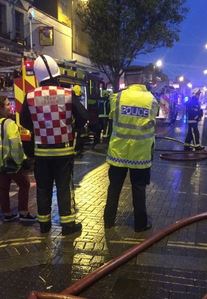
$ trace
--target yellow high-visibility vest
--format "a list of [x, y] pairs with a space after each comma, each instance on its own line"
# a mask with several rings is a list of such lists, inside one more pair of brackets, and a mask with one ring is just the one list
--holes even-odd
[[146, 87], [143, 85], [133, 84], [126, 89], [113, 95], [110, 100], [111, 101], [110, 106], [111, 106], [110, 117], [113, 121], [113, 130], [111, 136], [106, 160], [109, 164], [120, 167], [124, 167], [142, 169], [148, 168], [151, 166], [152, 152], [152, 146], [154, 142], [155, 122], [158, 109], [158, 103], [151, 93], [147, 91]]
[[[19, 129], [15, 122], [11, 119], [7, 119], [4, 123], [4, 134], [3, 145], [2, 143], [1, 133], [0, 136], [0, 153], [2, 153], [2, 145], [3, 147], [3, 159], [2, 161], [2, 154], [0, 154], [0, 167], [3, 165], [3, 160], [4, 160], [8, 158], [12, 158], [18, 165], [21, 165], [23, 161], [26, 157], [24, 153], [20, 136]], [[4, 119], [4, 118], [0, 118], [0, 124], [1, 126]]]

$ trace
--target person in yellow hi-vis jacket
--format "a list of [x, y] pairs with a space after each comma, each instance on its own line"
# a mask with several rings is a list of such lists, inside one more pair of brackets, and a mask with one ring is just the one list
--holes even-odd
[[134, 211], [134, 228], [136, 232], [142, 231], [151, 228], [151, 223], [148, 222], [146, 207], [146, 187], [150, 182], [150, 170], [152, 162], [152, 150], [154, 142], [155, 126], [155, 121], [158, 109], [158, 103], [151, 93], [146, 89], [145, 85], [134, 84], [130, 84], [126, 89], [112, 95], [110, 101], [110, 117], [113, 122], [113, 126], [106, 160], [109, 164], [109, 179], [110, 183], [108, 189], [107, 200], [104, 215], [104, 220], [105, 228], [110, 228], [115, 225], [115, 221], [120, 193], [129, 168], [130, 179], [132, 187], [132, 195]]
[[38, 218], [41, 232], [46, 233], [50, 231], [51, 227], [51, 212], [52, 202], [53, 184], [55, 181], [57, 192], [57, 198], [59, 211], [60, 221], [62, 228], [62, 235], [66, 235], [81, 231], [82, 227], [81, 223], [75, 223], [75, 212], [72, 206], [71, 202], [70, 183], [73, 166], [74, 150], [73, 144], [72, 115], [82, 124], [87, 121], [88, 116], [84, 107], [77, 101], [73, 101], [73, 93], [71, 88], [66, 88], [59, 86], [59, 79], [60, 71], [58, 66], [54, 59], [47, 55], [39, 55], [34, 62], [34, 72], [40, 86], [28, 93], [24, 102], [20, 119], [22, 126], [34, 132], [34, 139], [35, 147], [34, 151], [35, 159], [35, 163], [34, 172], [37, 185], [37, 196]]
[[[29, 193], [30, 183], [28, 175], [23, 168], [24, 161], [26, 161], [26, 157], [23, 151], [22, 143], [20, 137], [19, 129], [15, 122], [10, 118], [10, 103], [7, 97], [3, 96], [0, 96], [0, 132], [1, 130], [0, 140], [0, 202], [2, 210], [4, 217], [3, 221], [8, 222], [12, 221], [17, 218], [21, 221], [35, 221], [36, 217], [32, 215], [28, 212], [28, 207]], [[18, 214], [11, 211], [10, 206], [10, 201], [9, 192], [12, 179], [19, 187], [18, 196]], [[5, 162], [8, 158], [13, 160], [17, 165], [17, 169], [13, 171], [11, 170], [6, 172], [2, 166], [7, 162]]]

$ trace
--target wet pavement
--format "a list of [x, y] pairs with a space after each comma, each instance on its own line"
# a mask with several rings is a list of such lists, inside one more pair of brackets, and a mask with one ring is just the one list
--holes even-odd
[[[128, 177], [122, 190], [117, 217], [116, 226], [109, 230], [104, 230], [103, 221], [103, 212], [105, 204], [108, 182], [107, 173], [108, 167], [105, 162], [106, 144], [100, 144], [94, 150], [87, 148], [82, 158], [76, 159], [74, 175], [75, 191], [75, 197], [77, 209], [77, 220], [82, 222], [83, 229], [81, 234], [62, 237], [57, 210], [56, 193], [54, 188], [53, 221], [52, 231], [48, 234], [40, 234], [38, 224], [24, 225], [18, 221], [11, 223], [0, 223], [0, 299], [26, 299], [31, 290], [54, 292], [60, 292], [76, 281], [136, 244], [140, 243], [148, 237], [180, 219], [207, 211], [207, 186], [206, 182], [207, 170], [207, 160], [199, 161], [168, 161], [160, 159], [160, 154], [165, 150], [182, 150], [182, 144], [157, 139], [153, 163], [151, 183], [147, 190], [147, 203], [148, 213], [153, 225], [151, 230], [136, 234], [133, 229], [133, 215], [130, 184]], [[184, 299], [201, 299], [207, 292], [207, 219], [186, 227], [170, 235], [154, 245], [80, 294], [82, 297], [98, 299], [137, 299], [141, 298], [150, 299]], [[156, 134], [173, 137], [183, 141], [186, 133], [186, 127], [178, 120], [173, 127], [159, 121]], [[31, 173], [30, 210], [36, 214], [35, 185], [33, 175]], [[11, 195], [13, 211], [16, 211], [17, 199], [17, 186], [12, 184]], [[205, 134], [203, 133], [203, 142], [205, 146]]]

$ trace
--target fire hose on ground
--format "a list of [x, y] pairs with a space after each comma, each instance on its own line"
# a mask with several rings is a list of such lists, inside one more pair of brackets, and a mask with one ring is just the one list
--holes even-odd
[[[83, 292], [87, 288], [108, 274], [140, 253], [167, 236], [181, 228], [194, 223], [195, 222], [203, 220], [207, 220], [207, 212], [199, 214], [186, 218], [182, 219], [164, 229], [159, 231], [141, 243], [132, 247], [126, 251], [121, 255], [113, 259], [107, 263], [95, 270], [94, 272], [90, 273], [67, 288], [59, 294], [51, 293], [45, 293], [33, 291], [29, 296], [28, 299], [85, 299], [82, 297], [73, 297]], [[202, 298], [207, 299], [207, 294]]]
[[[156, 135], [155, 138], [157, 139], [161, 139], [178, 143], [182, 144], [183, 146], [187, 146], [192, 149], [192, 151], [187, 151], [171, 150], [173, 149], [167, 150], [163, 149], [159, 149], [159, 151], [168, 151], [168, 153], [161, 154], [160, 157], [161, 159], [173, 161], [199, 161], [207, 159], [207, 151], [203, 150], [196, 151], [193, 151], [193, 149], [196, 149], [196, 145], [186, 143], [177, 139], [166, 136], [164, 136]], [[155, 150], [158, 151], [158, 149]]]

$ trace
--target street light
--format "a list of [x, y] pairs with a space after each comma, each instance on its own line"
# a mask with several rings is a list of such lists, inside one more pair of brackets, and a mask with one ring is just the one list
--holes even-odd
[[30, 44], [30, 52], [33, 53], [33, 35], [32, 26], [32, 22], [34, 18], [34, 12], [33, 8], [29, 8], [28, 12], [29, 28]]
[[163, 63], [161, 59], [160, 59], [156, 61], [155, 66], [159, 68], [163, 66]]
[[207, 70], [206, 68], [203, 72], [204, 75], [207, 75]]
[[177, 79], [181, 82], [185, 81], [184, 80], [184, 76], [181, 76]]
[[190, 82], [186, 85], [191, 89], [192, 87], [192, 83]]

